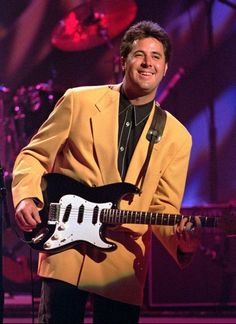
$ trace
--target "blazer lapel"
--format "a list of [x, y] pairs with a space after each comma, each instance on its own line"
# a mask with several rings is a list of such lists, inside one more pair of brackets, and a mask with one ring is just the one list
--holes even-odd
[[116, 182], [120, 182], [121, 178], [119, 173], [117, 164], [118, 156], [118, 125], [119, 103], [119, 86], [114, 87], [110, 87], [107, 92], [96, 104], [98, 111], [99, 112], [92, 117], [92, 124], [94, 140], [95, 149], [104, 184]]

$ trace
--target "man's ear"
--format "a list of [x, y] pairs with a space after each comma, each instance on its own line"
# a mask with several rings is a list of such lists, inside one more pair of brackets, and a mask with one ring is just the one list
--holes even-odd
[[126, 65], [126, 59], [124, 57], [120, 57], [122, 58], [120, 59], [122, 71], [125, 71]]

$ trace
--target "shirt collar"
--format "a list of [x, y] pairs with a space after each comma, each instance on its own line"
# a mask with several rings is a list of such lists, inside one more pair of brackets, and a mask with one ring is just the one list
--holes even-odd
[[119, 110], [119, 114], [123, 114], [125, 112], [129, 109], [133, 109], [134, 114], [135, 126], [136, 126], [149, 116], [153, 105], [154, 100], [150, 101], [151, 102], [141, 105], [135, 105], [137, 106], [132, 105], [126, 96], [123, 92], [124, 91], [120, 91], [120, 99]]

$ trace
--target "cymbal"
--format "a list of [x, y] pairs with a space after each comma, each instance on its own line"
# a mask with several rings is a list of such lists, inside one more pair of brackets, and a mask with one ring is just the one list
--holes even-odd
[[55, 27], [52, 33], [51, 41], [54, 46], [63, 51], [83, 51], [109, 42], [109, 40], [120, 34], [122, 31], [126, 29], [136, 16], [137, 8], [136, 4], [134, 0], [89, 0], [71, 10]]

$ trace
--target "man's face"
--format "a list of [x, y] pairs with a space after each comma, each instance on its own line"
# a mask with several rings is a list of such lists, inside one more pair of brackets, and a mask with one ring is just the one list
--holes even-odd
[[158, 86], [166, 72], [167, 68], [167, 64], [165, 61], [164, 49], [162, 43], [156, 39], [151, 37], [139, 40], [135, 40], [133, 44], [133, 48], [126, 59], [122, 58], [122, 67], [125, 72], [124, 79], [124, 83], [127, 94], [136, 95], [140, 97], [143, 96], [147, 96], [151, 98], [151, 100], [154, 99]]

